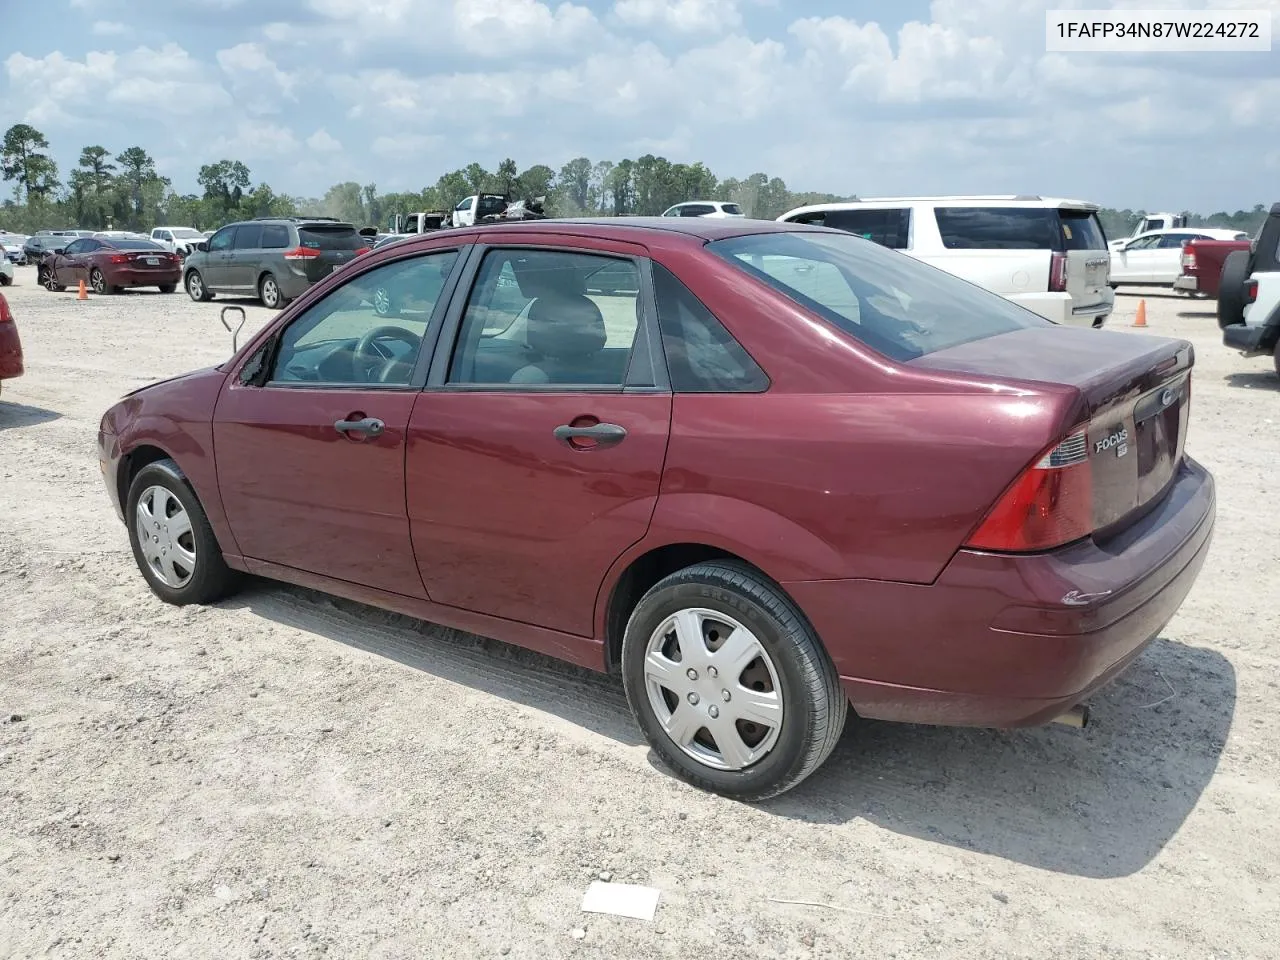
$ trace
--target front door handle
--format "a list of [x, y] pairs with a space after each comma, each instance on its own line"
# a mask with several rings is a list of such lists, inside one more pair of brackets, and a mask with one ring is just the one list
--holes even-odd
[[385, 427], [385, 423], [378, 418], [365, 418], [354, 420], [339, 420], [334, 423], [334, 429], [344, 435], [358, 434], [370, 437], [380, 436]]
[[575, 426], [568, 424], [556, 427], [553, 432], [557, 439], [579, 448], [613, 445], [622, 441], [627, 435], [626, 428], [612, 423], [596, 423], [591, 425]]

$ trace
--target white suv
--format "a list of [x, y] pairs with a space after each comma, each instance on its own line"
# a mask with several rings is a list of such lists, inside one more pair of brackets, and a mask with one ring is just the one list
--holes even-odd
[[805, 206], [782, 215], [778, 221], [815, 224], [854, 233], [939, 268], [1003, 296], [1055, 322], [1083, 326], [1101, 327], [1112, 311], [1115, 296], [1109, 285], [1110, 256], [1095, 204], [1073, 200], [1009, 195], [896, 198], [879, 198]]
[[679, 203], [672, 206], [662, 213], [662, 217], [695, 217], [718, 218], [741, 218], [745, 217], [738, 204], [731, 202], [697, 200]]

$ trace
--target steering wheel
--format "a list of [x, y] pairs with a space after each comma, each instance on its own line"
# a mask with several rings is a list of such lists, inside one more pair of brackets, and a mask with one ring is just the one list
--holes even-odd
[[380, 340], [397, 340], [409, 346], [411, 358], [416, 358], [422, 339], [411, 331], [392, 325], [373, 327], [360, 338], [353, 349], [352, 360], [355, 377], [358, 381], [371, 382], [385, 382], [390, 373], [403, 362], [376, 344]]

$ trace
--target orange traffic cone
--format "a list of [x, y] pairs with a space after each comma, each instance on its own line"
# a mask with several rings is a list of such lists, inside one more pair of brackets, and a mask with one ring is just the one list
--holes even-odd
[[78, 289], [78, 300], [88, 300], [86, 284], [85, 279], [80, 279]]
[[1140, 299], [1137, 309], [1136, 318], [1132, 326], [1142, 328], [1147, 326], [1146, 315], [1146, 310], [1145, 299]]

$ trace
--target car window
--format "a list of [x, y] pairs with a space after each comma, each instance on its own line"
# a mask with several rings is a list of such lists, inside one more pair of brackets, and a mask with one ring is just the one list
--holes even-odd
[[466, 211], [471, 209], [474, 199], [473, 197], [466, 198], [457, 205], [455, 209], [461, 211]]
[[269, 380], [279, 383], [302, 383], [408, 385], [443, 287], [457, 260], [457, 251], [442, 251], [394, 262], [360, 274], [307, 309], [283, 331]]
[[65, 255], [78, 255], [87, 252], [89, 241], [80, 239], [77, 239], [68, 244], [64, 250]]
[[659, 325], [671, 384], [675, 392], [712, 393], [760, 392], [768, 389], [768, 378], [752, 358], [704, 304], [673, 274], [660, 264], [654, 263], [652, 267]]
[[1029, 250], [1059, 249], [1057, 211], [1044, 208], [936, 207], [935, 216], [945, 249]]
[[352, 251], [367, 246], [365, 239], [350, 225], [312, 225], [299, 229], [299, 242], [301, 246], [324, 251]]
[[506, 207], [506, 203], [501, 197], [483, 197], [478, 202], [477, 215], [487, 215], [501, 213]]
[[742, 212], [738, 204], [734, 203], [725, 203], [720, 206], [724, 212], [733, 215], [740, 215]]
[[1159, 248], [1181, 248], [1185, 243], [1194, 238], [1194, 235], [1187, 233], [1179, 233], [1175, 234], [1166, 234], [1161, 237], [1158, 244]]
[[282, 224], [267, 224], [262, 227], [261, 247], [267, 249], [283, 249], [289, 246], [289, 228]]
[[852, 233], [891, 249], [907, 249], [909, 244], [911, 220], [911, 208], [832, 210], [825, 214], [825, 218], [819, 221], [823, 226]]
[[709, 205], [703, 204], [688, 204], [681, 208], [680, 216], [687, 217], [701, 217], [715, 212], [715, 208]]
[[1063, 248], [1067, 250], [1107, 250], [1107, 242], [1100, 222], [1094, 211], [1063, 209], [1058, 211]]
[[705, 249], [776, 290], [868, 346], [900, 362], [960, 344], [1023, 328], [1051, 325], [1049, 321], [997, 295], [937, 269], [854, 236], [840, 233], [774, 233], [743, 236], [709, 243]]
[[680, 217], [680, 209], [678, 206], [674, 206], [667, 209], [662, 215], [664, 217]]
[[115, 249], [121, 250], [144, 251], [161, 251], [168, 252], [161, 245], [150, 240], [119, 239], [110, 242], [110, 246]]
[[639, 323], [638, 307], [639, 273], [634, 261], [582, 253], [529, 250], [494, 250], [486, 254], [467, 302], [449, 373], [449, 383], [497, 386], [563, 385], [620, 387], [624, 384]]
[[262, 234], [262, 226], [258, 224], [244, 224], [236, 227], [232, 247], [237, 250], [249, 250], [259, 248]]
[[208, 248], [210, 252], [225, 251], [230, 249], [236, 227], [226, 227], [214, 234], [210, 239], [208, 243]]
[[1125, 249], [1130, 251], [1135, 250], [1143, 250], [1155, 248], [1161, 240], [1159, 235], [1155, 236], [1143, 237], [1128, 244]]

